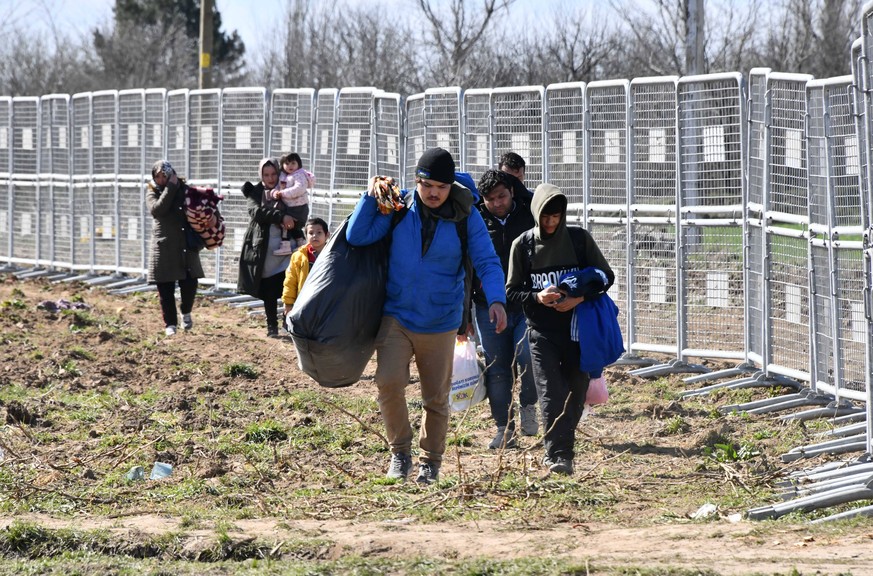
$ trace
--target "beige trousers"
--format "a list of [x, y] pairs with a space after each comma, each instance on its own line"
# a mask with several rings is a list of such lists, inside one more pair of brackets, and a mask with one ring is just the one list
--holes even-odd
[[405, 390], [410, 380], [410, 361], [414, 355], [420, 378], [423, 414], [419, 436], [420, 461], [440, 465], [444, 453], [450, 412], [449, 398], [456, 331], [431, 334], [410, 332], [394, 318], [385, 316], [382, 321], [376, 342], [377, 356], [377, 367], [375, 377], [378, 390], [378, 402], [392, 453], [403, 453], [410, 454], [413, 434], [409, 419]]

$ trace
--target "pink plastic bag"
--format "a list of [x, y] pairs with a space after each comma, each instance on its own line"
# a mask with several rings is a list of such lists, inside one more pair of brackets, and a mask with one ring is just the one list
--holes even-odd
[[590, 380], [586, 396], [585, 404], [592, 405], [605, 404], [608, 400], [609, 396], [606, 384], [605, 379], [603, 376]]

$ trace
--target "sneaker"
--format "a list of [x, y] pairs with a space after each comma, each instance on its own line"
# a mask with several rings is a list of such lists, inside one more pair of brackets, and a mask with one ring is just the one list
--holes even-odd
[[294, 250], [291, 245], [291, 241], [281, 241], [279, 248], [278, 248], [272, 253], [277, 256], [281, 256], [293, 254]]
[[267, 337], [272, 338], [277, 338], [279, 335], [278, 331], [278, 327], [268, 327], [267, 330]]
[[549, 467], [551, 473], [566, 475], [573, 475], [573, 461], [570, 459], [562, 457], [558, 457], [554, 459]]
[[435, 482], [438, 480], [439, 472], [439, 467], [433, 463], [427, 462], [421, 462], [419, 465], [419, 472], [415, 482], [422, 484], [430, 484]]
[[533, 436], [537, 434], [539, 430], [539, 423], [537, 417], [537, 409], [536, 404], [531, 404], [520, 408], [520, 424], [521, 434], [527, 436]]
[[551, 468], [551, 467], [555, 462], [552, 458], [547, 455], [545, 455], [542, 460], [542, 466], [546, 468]]
[[506, 449], [515, 448], [517, 445], [514, 430], [510, 429], [508, 431], [506, 426], [499, 426], [494, 437], [487, 447], [492, 450], [505, 448]]
[[403, 453], [397, 453], [392, 455], [386, 477], [391, 478], [405, 480], [411, 471], [412, 463], [410, 455]]
[[184, 330], [191, 330], [193, 327], [193, 320], [190, 313], [186, 314], [183, 314], [182, 318], [183, 320], [182, 324]]
[[165, 335], [168, 336], [172, 336], [176, 334], [177, 329], [175, 325], [170, 325], [165, 327]]

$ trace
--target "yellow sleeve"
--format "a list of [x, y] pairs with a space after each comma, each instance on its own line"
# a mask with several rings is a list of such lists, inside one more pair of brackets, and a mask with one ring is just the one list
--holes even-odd
[[283, 284], [283, 290], [281, 298], [284, 304], [292, 307], [299, 293], [300, 288], [302, 285], [302, 280], [299, 280], [299, 265], [298, 261], [299, 252], [295, 252], [292, 256], [285, 274], [285, 278]]

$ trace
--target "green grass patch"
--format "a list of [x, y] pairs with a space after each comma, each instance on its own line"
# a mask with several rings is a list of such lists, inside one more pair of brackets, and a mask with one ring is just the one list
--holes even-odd
[[223, 375], [230, 377], [239, 377], [251, 379], [257, 379], [259, 375], [258, 369], [246, 363], [237, 362], [223, 366]]

